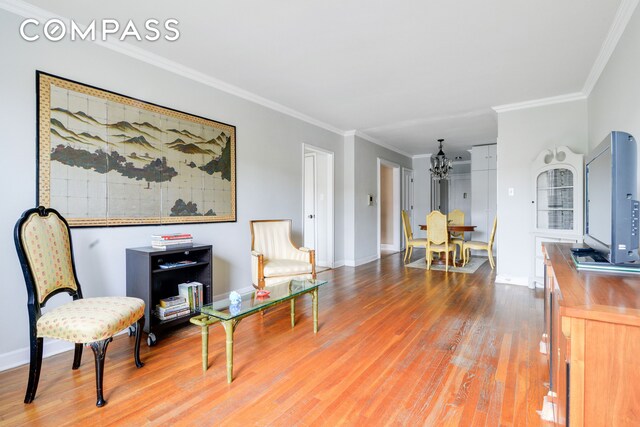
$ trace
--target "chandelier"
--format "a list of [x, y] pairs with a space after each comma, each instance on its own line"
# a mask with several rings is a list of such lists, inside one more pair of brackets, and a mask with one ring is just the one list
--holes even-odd
[[431, 158], [431, 166], [430, 171], [434, 180], [438, 180], [447, 179], [452, 168], [452, 161], [446, 157], [443, 151], [442, 144], [445, 139], [438, 139], [439, 145], [439, 151], [436, 156]]

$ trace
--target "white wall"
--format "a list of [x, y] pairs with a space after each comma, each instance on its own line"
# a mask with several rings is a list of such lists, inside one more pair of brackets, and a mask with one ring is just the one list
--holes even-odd
[[[377, 230], [377, 204], [379, 200], [377, 185], [377, 159], [379, 158], [406, 168], [412, 168], [412, 162], [410, 158], [363, 139], [356, 135], [354, 139], [354, 157], [355, 161], [354, 174], [354, 216], [355, 220], [354, 227], [354, 250], [352, 259], [347, 252], [347, 265], [358, 265], [376, 259], [378, 253], [376, 228]], [[375, 202], [372, 206], [367, 206], [367, 194], [373, 194]], [[398, 227], [402, 226], [398, 223]]]
[[[13, 243], [13, 226], [22, 212], [36, 204], [36, 104], [35, 73], [37, 69], [193, 114], [232, 124], [237, 127], [237, 223], [164, 226], [74, 229], [72, 233], [77, 269], [85, 296], [125, 295], [125, 247], [148, 246], [152, 232], [190, 231], [198, 242], [214, 244], [214, 294], [250, 286], [250, 236], [248, 220], [264, 218], [292, 218], [294, 226], [294, 240], [301, 243], [302, 195], [302, 142], [335, 152], [335, 258], [344, 260], [344, 200], [343, 187], [344, 157], [342, 136], [109, 50], [89, 42], [49, 42], [45, 40], [29, 43], [19, 38], [18, 27], [22, 19], [5, 11], [0, 11], [0, 127], [2, 131], [0, 142], [4, 155], [0, 157], [0, 175], [3, 203], [0, 212], [0, 239], [3, 243], [0, 264], [4, 297], [0, 299], [0, 368], [26, 355], [28, 343], [28, 323], [25, 286]], [[375, 236], [375, 226], [368, 233]]]
[[[617, 45], [615, 50], [588, 99], [589, 129], [589, 147], [593, 148], [598, 144], [612, 131], [624, 131], [633, 135], [640, 146], [640, 56], [638, 49], [640, 45], [640, 8], [636, 8], [634, 13]], [[640, 165], [640, 147], [638, 149], [638, 165]], [[638, 174], [638, 188], [640, 188], [640, 174]]]
[[[564, 144], [577, 153], [585, 153], [587, 149], [587, 100], [570, 102], [500, 113], [498, 117], [497, 172], [497, 209], [498, 225], [496, 238], [498, 251], [497, 258], [497, 281], [502, 281], [526, 285], [533, 276], [534, 240], [532, 235], [533, 223], [533, 201], [532, 163], [541, 150]], [[508, 188], [514, 188], [514, 196], [508, 196]]]
[[431, 210], [431, 176], [429, 170], [431, 156], [425, 157], [417, 157], [413, 158], [414, 179], [414, 227], [413, 232], [415, 238], [426, 238], [426, 231], [421, 231], [417, 225], [426, 224], [426, 217]]

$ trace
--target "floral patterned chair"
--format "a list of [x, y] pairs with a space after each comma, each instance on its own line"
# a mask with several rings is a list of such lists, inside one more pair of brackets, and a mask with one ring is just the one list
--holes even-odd
[[[91, 347], [95, 358], [97, 401], [96, 405], [100, 407], [106, 404], [102, 388], [105, 356], [108, 344], [116, 333], [135, 324], [135, 337], [134, 360], [138, 368], [144, 366], [139, 357], [140, 338], [144, 323], [145, 304], [141, 299], [126, 297], [100, 297], [83, 299], [81, 288], [76, 276], [69, 227], [65, 219], [55, 210], [40, 206], [24, 212], [16, 224], [14, 232], [15, 243], [27, 287], [30, 334], [30, 362], [28, 383], [24, 403], [31, 403], [35, 397], [40, 374], [43, 352], [43, 337], [75, 342], [75, 350], [72, 369], [79, 369], [84, 344]], [[42, 313], [41, 309], [54, 294], [66, 293], [73, 297], [73, 301]]]

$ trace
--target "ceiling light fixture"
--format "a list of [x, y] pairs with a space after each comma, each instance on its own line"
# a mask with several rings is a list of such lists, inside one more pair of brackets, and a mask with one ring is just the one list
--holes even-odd
[[431, 158], [431, 166], [430, 171], [433, 179], [436, 180], [448, 179], [449, 173], [452, 169], [452, 161], [446, 157], [443, 151], [442, 144], [445, 139], [438, 139], [439, 145], [439, 151], [436, 156]]

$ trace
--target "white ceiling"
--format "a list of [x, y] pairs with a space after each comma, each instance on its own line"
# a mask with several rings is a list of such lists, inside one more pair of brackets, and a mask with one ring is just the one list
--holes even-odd
[[306, 1], [300, 0], [150, 1], [113, 0], [100, 2], [29, 0], [31, 4], [80, 22], [103, 18], [132, 19], [139, 24], [152, 17], [178, 19], [181, 36], [178, 42], [136, 42], [139, 47], [343, 130], [357, 130], [412, 155], [435, 152], [438, 138], [445, 138], [445, 151], [449, 156], [466, 151], [471, 145], [495, 142], [497, 135], [496, 117], [490, 107], [581, 91], [613, 22], [621, 0], [491, 0], [454, 2], [427, 0], [392, 1], [388, 0], [340, 0]]

